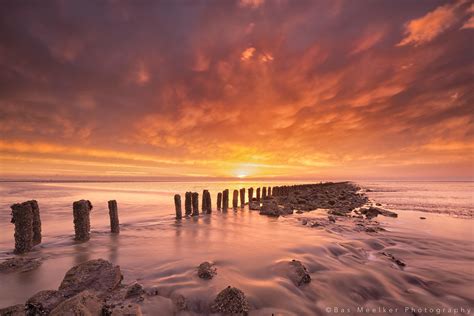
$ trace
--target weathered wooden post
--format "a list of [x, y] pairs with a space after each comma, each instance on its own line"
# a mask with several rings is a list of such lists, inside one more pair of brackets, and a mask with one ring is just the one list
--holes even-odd
[[203, 195], [203, 199], [205, 202], [205, 208], [203, 205], [203, 212], [205, 211], [206, 214], [211, 214], [212, 210], [212, 204], [210, 192], [208, 190], [204, 190]]
[[186, 192], [185, 195], [185, 215], [187, 216], [191, 215], [192, 211], [192, 193], [190, 192]]
[[118, 234], [120, 230], [119, 225], [118, 209], [116, 200], [109, 200], [108, 203], [109, 212], [111, 231], [112, 233], [116, 233]]
[[238, 206], [238, 197], [239, 193], [238, 190], [234, 190], [233, 193], [233, 197], [232, 204], [234, 209], [236, 209]]
[[201, 212], [202, 214], [206, 214], [207, 212], [207, 197], [206, 192], [208, 192], [208, 190], [203, 190], [201, 201]]
[[31, 201], [27, 201], [27, 203], [30, 203], [33, 214], [33, 246], [40, 244], [42, 240], [41, 227], [41, 223], [39, 206], [36, 200], [29, 200]]
[[220, 191], [217, 195], [217, 209], [220, 210], [221, 210], [222, 206], [222, 194]]
[[252, 187], [248, 189], [248, 197], [249, 203], [252, 202], [253, 196], [253, 191], [254, 191], [253, 187]]
[[86, 241], [90, 239], [90, 213], [93, 207], [89, 200], [80, 200], [74, 202], [73, 205], [74, 227], [75, 231], [75, 241]]
[[12, 215], [11, 223], [15, 223], [15, 231], [14, 235], [15, 239], [15, 248], [14, 252], [18, 254], [26, 253], [32, 249], [34, 245], [33, 242], [33, 213], [31, 204], [28, 201], [23, 203], [19, 203], [11, 205]]
[[192, 195], [192, 215], [194, 216], [198, 216], [199, 214], [199, 194], [197, 192], [193, 192]]
[[262, 199], [266, 199], [267, 195], [267, 192], [266, 187], [263, 187], [262, 192]]
[[241, 188], [240, 191], [240, 202], [241, 208], [243, 208], [245, 204], [245, 190], [246, 192], [245, 188]]
[[227, 189], [226, 188], [223, 192], [223, 210], [226, 211], [228, 209], [229, 205], [229, 190]]
[[256, 191], [256, 196], [257, 202], [260, 202], [260, 188], [257, 188]]
[[272, 195], [272, 187], [268, 187], [268, 191], [267, 194], [270, 198]]
[[176, 219], [182, 219], [182, 215], [181, 200], [181, 196], [179, 194], [175, 194], [174, 196], [175, 210], [176, 215]]

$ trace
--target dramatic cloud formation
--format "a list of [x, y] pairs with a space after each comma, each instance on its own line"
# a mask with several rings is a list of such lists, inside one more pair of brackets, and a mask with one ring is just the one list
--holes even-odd
[[467, 178], [473, 176], [474, 133], [473, 126], [473, 52], [472, 4], [467, 1], [295, 1], [184, 1], [184, 2], [74, 1], [3, 1], [0, 14], [0, 174], [2, 178], [73, 177], [231, 177], [242, 175], [253, 177], [345, 178]]

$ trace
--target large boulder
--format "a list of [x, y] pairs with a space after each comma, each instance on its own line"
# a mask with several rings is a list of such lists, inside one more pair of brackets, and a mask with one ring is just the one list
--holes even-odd
[[211, 307], [211, 313], [236, 314], [247, 314], [250, 308], [247, 300], [244, 293], [240, 289], [233, 287], [228, 286], [228, 287], [220, 292], [215, 299]]
[[101, 316], [103, 308], [104, 302], [94, 293], [86, 290], [66, 300], [61, 303], [51, 311], [50, 316], [74, 316], [78, 315], [97, 316]]
[[291, 260], [293, 261], [289, 262], [290, 267], [289, 276], [290, 278], [296, 286], [300, 286], [311, 282], [311, 278], [306, 268], [300, 261], [296, 260]]
[[94, 260], [91, 260], [73, 267], [66, 274], [59, 288], [59, 289], [67, 298], [86, 290], [94, 291], [100, 296], [104, 296], [119, 286], [123, 277], [119, 266], [115, 266], [111, 263], [102, 259], [98, 259]]
[[59, 304], [66, 299], [61, 292], [54, 290], [44, 290], [37, 293], [27, 300], [25, 305], [26, 309], [28, 315], [47, 315]]

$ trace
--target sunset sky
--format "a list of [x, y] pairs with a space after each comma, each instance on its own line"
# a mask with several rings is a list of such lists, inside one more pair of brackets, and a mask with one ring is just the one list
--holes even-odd
[[246, 178], [357, 179], [472, 179], [474, 150], [474, 5], [472, 1], [348, 1], [259, 0], [223, 1], [26, 1], [6, 0], [0, 2], [0, 179], [94, 178], [157, 179], [192, 177]]

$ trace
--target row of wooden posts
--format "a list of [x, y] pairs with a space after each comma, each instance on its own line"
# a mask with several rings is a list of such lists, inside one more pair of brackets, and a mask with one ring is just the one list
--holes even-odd
[[[41, 243], [42, 237], [41, 223], [39, 206], [37, 200], [32, 200], [11, 205], [12, 215], [11, 221], [15, 226], [15, 253], [19, 254], [29, 252], [35, 246]], [[80, 200], [73, 203], [73, 219], [76, 241], [86, 241], [90, 239], [90, 213], [93, 207], [89, 200]], [[111, 232], [118, 234], [120, 230], [119, 223], [117, 202], [111, 199], [108, 203]]]
[[[41, 243], [42, 237], [40, 210], [37, 200], [30, 200], [25, 202], [11, 205], [12, 215], [11, 221], [15, 226], [15, 253], [19, 254], [28, 252], [35, 246]], [[90, 239], [90, 213], [93, 207], [89, 200], [81, 200], [73, 202], [73, 219], [76, 241], [86, 241]], [[261, 198], [264, 199], [268, 196], [282, 195], [287, 194], [294, 186], [283, 186], [279, 187], [265, 187], [256, 189], [256, 198], [253, 198], [254, 188], [248, 188], [248, 201], [260, 203]], [[195, 216], [199, 215], [199, 194], [196, 192], [185, 192], [185, 216]], [[119, 225], [118, 209], [116, 200], [110, 200], [108, 203], [111, 231], [113, 233], [118, 234], [120, 230]], [[229, 190], [227, 189], [217, 194], [217, 210], [227, 210], [229, 207]], [[202, 196], [201, 208], [203, 214], [210, 214], [212, 210], [211, 196], [209, 190], [204, 190]], [[246, 188], [233, 191], [232, 206], [235, 210], [238, 206], [239, 198], [241, 207], [245, 206], [245, 194]], [[177, 193], [174, 197], [176, 216], [177, 220], [182, 218], [181, 203], [181, 196]]]
[[[277, 187], [260, 187], [255, 190], [256, 194], [255, 198], [253, 197], [254, 191], [253, 187], [247, 189], [248, 193], [248, 201], [250, 202], [254, 201], [258, 203], [263, 199], [272, 196], [287, 194], [289, 190], [290, 186], [279, 186]], [[195, 216], [199, 215], [199, 193], [195, 192], [186, 192], [184, 205], [185, 209], [185, 216]], [[246, 188], [242, 188], [239, 190], [234, 190], [232, 198], [232, 206], [234, 209], [238, 208], [240, 197], [240, 206], [243, 208], [246, 202], [245, 198]], [[229, 207], [229, 190], [226, 189], [221, 192], [217, 193], [217, 210], [227, 210]], [[212, 203], [210, 194], [208, 190], [203, 190], [201, 206], [202, 213], [209, 214], [212, 212]], [[179, 219], [183, 218], [182, 209], [181, 194], [175, 194], [174, 198], [176, 218]]]

